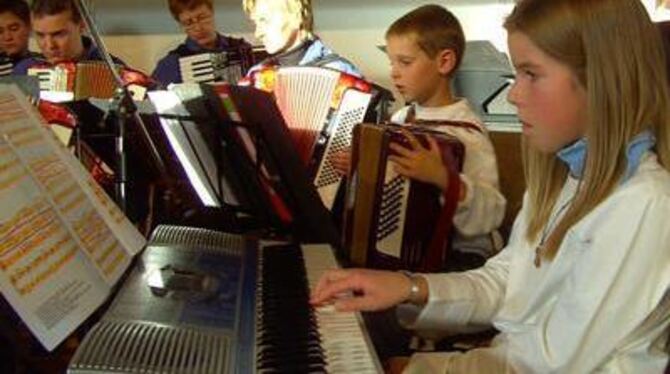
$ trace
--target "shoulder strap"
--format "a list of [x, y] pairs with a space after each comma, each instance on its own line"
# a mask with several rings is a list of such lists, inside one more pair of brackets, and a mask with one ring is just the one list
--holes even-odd
[[482, 129], [477, 125], [473, 123], [464, 121], [440, 120], [425, 120], [416, 118], [416, 110], [413, 104], [408, 110], [405, 120], [407, 124], [427, 126], [448, 126], [464, 128], [468, 130], [472, 130], [481, 133], [483, 133]]
[[447, 152], [443, 154], [444, 162], [447, 167], [449, 182], [447, 189], [444, 193], [444, 204], [433, 233], [422, 267], [422, 271], [429, 272], [434, 272], [442, 270], [444, 264], [447, 256], [450, 249], [449, 240], [453, 224], [453, 219], [459, 202], [461, 183], [456, 161], [452, 152]]

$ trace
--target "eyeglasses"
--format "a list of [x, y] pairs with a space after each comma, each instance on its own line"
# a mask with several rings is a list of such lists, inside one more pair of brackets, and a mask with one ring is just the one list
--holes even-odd
[[210, 22], [214, 19], [212, 14], [201, 14], [184, 20], [180, 20], [180, 23], [183, 28], [188, 31], [194, 29], [196, 26], [205, 24]]

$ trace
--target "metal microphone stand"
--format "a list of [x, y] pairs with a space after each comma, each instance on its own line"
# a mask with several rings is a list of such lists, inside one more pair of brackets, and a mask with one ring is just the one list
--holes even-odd
[[135, 104], [102, 40], [84, 0], [75, 0], [76, 5], [89, 33], [98, 49], [103, 60], [113, 75], [117, 87], [109, 111], [115, 115], [117, 123], [115, 147], [117, 163], [115, 194], [117, 203], [123, 212], [127, 214], [127, 196], [126, 191], [128, 179], [127, 172], [127, 163], [125, 150], [126, 128], [127, 123], [131, 118], [139, 127], [149, 149], [152, 157], [160, 175], [165, 176], [167, 172], [164, 164], [153, 141], [152, 140]]

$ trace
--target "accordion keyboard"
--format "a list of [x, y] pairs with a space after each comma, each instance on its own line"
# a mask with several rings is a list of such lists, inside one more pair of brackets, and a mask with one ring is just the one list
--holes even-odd
[[179, 61], [181, 75], [183, 83], [211, 83], [221, 81], [235, 83], [242, 78], [242, 68], [239, 62], [229, 60], [229, 56], [225, 53], [204, 53], [180, 58]]
[[[308, 305], [310, 289], [314, 287], [323, 273], [327, 270], [338, 267], [329, 245], [306, 245], [301, 247], [295, 246], [282, 246], [278, 249], [269, 248], [264, 251], [260, 273], [263, 279], [258, 295], [257, 368], [258, 372], [316, 372], [339, 373], [376, 373], [381, 371], [376, 355], [363, 326], [360, 314], [337, 312], [330, 308], [313, 308]], [[280, 318], [283, 322], [279, 324], [273, 318]], [[272, 263], [272, 270], [263, 265]], [[294, 259], [301, 259], [302, 264], [296, 263]], [[296, 288], [296, 282], [305, 286]], [[267, 327], [263, 325], [271, 320]], [[303, 336], [304, 340], [296, 337]]]
[[13, 69], [13, 65], [11, 61], [0, 58], [0, 77], [8, 76], [12, 74]]

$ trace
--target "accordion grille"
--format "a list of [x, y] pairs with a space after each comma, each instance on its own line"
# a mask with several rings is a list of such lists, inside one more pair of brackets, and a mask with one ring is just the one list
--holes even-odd
[[94, 372], [157, 373], [222, 373], [231, 372], [227, 364], [232, 361], [230, 357], [232, 345], [229, 337], [221, 334], [209, 333], [192, 329], [177, 328], [150, 323], [123, 321], [103, 320], [92, 328], [71, 362], [69, 372], [75, 373]]
[[381, 204], [379, 212], [379, 220], [377, 230], [377, 241], [381, 241], [392, 234], [400, 228], [401, 220], [401, 215], [403, 211], [403, 206], [404, 194], [407, 193], [406, 188], [408, 183], [406, 179], [398, 175], [383, 185]]
[[199, 228], [175, 226], [163, 225], [159, 225], [153, 232], [150, 242], [155, 246], [166, 246], [177, 247], [182, 246], [195, 247], [204, 250], [219, 252], [223, 252], [235, 255], [240, 255], [245, 249], [247, 245], [247, 240], [243, 236]]
[[360, 123], [365, 114], [366, 106], [360, 106], [343, 114], [340, 122], [327, 149], [323, 159], [323, 166], [318, 174], [314, 185], [319, 188], [339, 182], [341, 177], [330, 161], [330, 156], [349, 149], [352, 141], [353, 129], [356, 124]]

